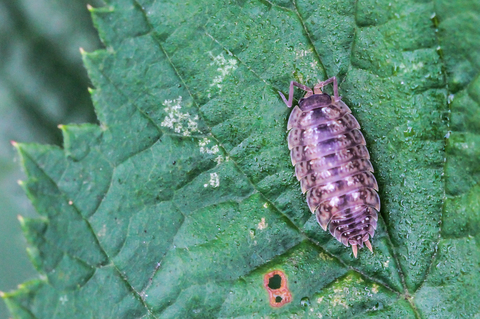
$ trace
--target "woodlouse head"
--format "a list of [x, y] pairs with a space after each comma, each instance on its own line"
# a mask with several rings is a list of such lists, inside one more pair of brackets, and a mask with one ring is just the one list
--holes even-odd
[[315, 94], [309, 97], [300, 99], [299, 104], [299, 108], [303, 111], [309, 111], [313, 109], [324, 107], [331, 104], [332, 102], [331, 96], [325, 93], [321, 93], [323, 94]]

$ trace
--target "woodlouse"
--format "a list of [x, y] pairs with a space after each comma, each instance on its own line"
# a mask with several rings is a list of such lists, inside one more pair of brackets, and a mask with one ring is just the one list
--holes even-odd
[[[360, 126], [348, 107], [338, 94], [337, 78], [333, 77], [316, 85], [313, 89], [293, 81], [290, 84], [288, 101], [280, 91], [279, 94], [288, 107], [292, 107], [294, 86], [307, 92], [292, 111], [288, 121], [288, 146], [291, 152], [292, 163], [295, 167], [295, 174], [301, 185], [302, 192], [306, 193], [307, 203], [312, 213], [316, 215], [317, 221], [324, 230], [328, 229], [333, 236], [347, 247], [351, 245], [355, 259], [357, 255], [357, 247], [363, 248], [363, 243], [373, 252], [369, 239], [373, 237], [377, 225], [378, 213], [380, 209], [380, 202], [377, 182], [373, 174], [373, 169], [365, 140], [360, 130]], [[324, 86], [333, 82], [334, 94], [333, 98], [321, 90]]]

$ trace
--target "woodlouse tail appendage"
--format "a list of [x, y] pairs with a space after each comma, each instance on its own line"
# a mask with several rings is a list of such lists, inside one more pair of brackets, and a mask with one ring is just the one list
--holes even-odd
[[[307, 194], [307, 203], [312, 213], [316, 215], [317, 221], [324, 230], [328, 229], [335, 238], [346, 246], [351, 246], [355, 257], [357, 257], [357, 249], [365, 244], [369, 250], [373, 252], [369, 239], [373, 238], [377, 225], [378, 213], [380, 209], [380, 200], [377, 192], [378, 188], [364, 137], [360, 131], [360, 126], [347, 106], [338, 95], [337, 78], [333, 77], [316, 85], [313, 90], [301, 84], [291, 81], [288, 100], [279, 92], [282, 98], [288, 107], [292, 106], [294, 85], [307, 92], [296, 107], [291, 112], [288, 123], [288, 146], [291, 151], [291, 157], [292, 163], [295, 167], [295, 174], [301, 184], [302, 192]], [[334, 89], [334, 97], [322, 92], [321, 88], [325, 85], [333, 82]]]

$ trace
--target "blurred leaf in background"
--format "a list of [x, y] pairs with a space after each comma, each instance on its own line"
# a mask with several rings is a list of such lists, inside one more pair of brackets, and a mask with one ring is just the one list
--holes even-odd
[[[56, 144], [61, 145], [61, 133], [57, 125], [63, 123], [74, 123], [95, 122], [95, 116], [87, 89], [89, 81], [79, 53], [79, 47], [83, 47], [87, 50], [94, 50], [101, 46], [86, 6], [87, 0], [76, 1], [60, 0], [49, 1], [41, 0], [0, 0], [0, 204], [0, 290], [7, 291], [15, 288], [20, 283], [36, 275], [33, 267], [27, 257], [24, 240], [17, 218], [18, 214], [29, 216], [35, 215], [34, 210], [21, 188], [16, 186], [16, 181], [23, 178], [18, 163], [14, 163], [15, 153], [10, 144], [10, 140]], [[0, 303], [0, 318], [7, 318], [7, 312], [4, 303]], [[100, 1], [88, 1], [94, 5], [101, 5]]]

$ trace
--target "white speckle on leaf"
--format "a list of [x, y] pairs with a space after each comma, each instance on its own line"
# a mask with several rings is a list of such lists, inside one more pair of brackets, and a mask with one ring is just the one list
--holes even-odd
[[[237, 60], [232, 58], [227, 60], [222, 53], [216, 56], [213, 56], [212, 52], [208, 52], [213, 60], [210, 64], [217, 66], [217, 70], [220, 74], [214, 77], [210, 87], [214, 87], [218, 88], [221, 93], [223, 87], [222, 83], [227, 76], [235, 70], [237, 69]], [[207, 91], [209, 92], [208, 96], [210, 99], [210, 90]]]
[[62, 305], [64, 305], [67, 301], [68, 303], [68, 299], [67, 295], [64, 295], [60, 297], [59, 300]]
[[454, 99], [455, 94], [454, 96], [454, 94], [449, 94], [451, 95], [448, 95], [447, 101], [448, 103], [452, 103]]
[[296, 53], [296, 57], [297, 59], [300, 58], [305, 57], [313, 53], [313, 49], [304, 50], [302, 49], [300, 50], [296, 50], [295, 55]]
[[182, 97], [180, 96], [176, 99], [170, 100], [166, 100], [162, 103], [165, 106], [164, 110], [167, 114], [162, 123], [161, 124], [162, 127], [166, 127], [172, 129], [177, 133], [181, 134], [184, 136], [189, 136], [195, 132], [199, 132], [198, 127], [198, 115], [192, 116], [188, 113], [181, 113], [181, 107]]
[[[218, 145], [214, 145], [210, 147], [208, 146], [212, 141], [208, 138], [203, 138], [203, 139], [199, 141], [200, 152], [206, 154], [212, 154], [210, 155], [216, 154], [220, 152], [220, 149]], [[214, 160], [217, 164], [218, 165], [225, 161], [228, 161], [228, 157], [224, 157], [223, 155], [218, 155]]]
[[379, 290], [379, 288], [378, 290], [379, 286], [377, 284], [373, 283], [372, 288], [372, 292], [375, 294], [377, 294]]
[[268, 204], [266, 201], [263, 206], [264, 208], [268, 208]]
[[102, 227], [102, 228], [97, 234], [98, 237], [102, 237], [106, 235], [106, 227], [105, 223]]
[[208, 183], [204, 184], [204, 187], [212, 186], [214, 188], [219, 187], [220, 182], [219, 177], [217, 173], [210, 173], [210, 179]]
[[207, 147], [207, 145], [211, 143], [211, 140], [207, 138], [203, 138], [203, 139], [199, 141], [200, 151], [202, 153], [211, 154], [215, 154], [219, 152], [219, 148], [218, 145], [213, 145], [211, 148]]
[[262, 217], [260, 222], [258, 223], [257, 228], [257, 229], [262, 230], [264, 229], [268, 226], [268, 222], [267, 224], [266, 221], [264, 217]]
[[217, 165], [221, 164], [225, 159], [224, 158], [222, 155], [217, 156], [215, 159], [215, 163], [216, 161]]
[[384, 267], [387, 268], [388, 268], [390, 260], [389, 259], [383, 263]]
[[71, 199], [68, 203], [70, 206], [73, 205], [73, 201]]
[[458, 143], [459, 147], [460, 145], [462, 149], [467, 149], [471, 148], [474, 149], [476, 145], [475, 144], [474, 142], [470, 143]]

